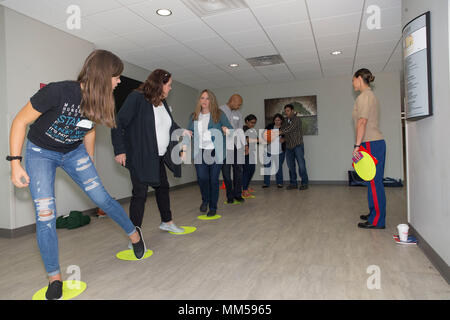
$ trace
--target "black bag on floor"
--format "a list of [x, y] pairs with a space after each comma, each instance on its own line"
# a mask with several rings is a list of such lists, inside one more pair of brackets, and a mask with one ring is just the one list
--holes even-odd
[[365, 184], [364, 180], [361, 179], [356, 172], [357, 171], [348, 171], [348, 180], [349, 186], [365, 186]]
[[383, 185], [386, 187], [403, 187], [403, 183], [402, 183], [401, 179], [398, 179], [398, 180], [388, 177], [387, 177], [383, 179]]
[[[348, 180], [349, 186], [365, 186], [367, 185], [364, 180], [361, 179], [355, 171], [348, 171]], [[385, 177], [384, 179], [383, 177], [383, 185], [386, 187], [403, 187], [403, 184], [401, 179], [397, 180], [389, 177]]]

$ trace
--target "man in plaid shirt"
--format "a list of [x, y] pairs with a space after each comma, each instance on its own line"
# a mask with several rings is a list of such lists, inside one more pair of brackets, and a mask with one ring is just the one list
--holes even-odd
[[297, 189], [298, 187], [296, 169], [296, 160], [299, 167], [299, 174], [301, 178], [301, 184], [299, 188], [300, 190], [304, 190], [308, 188], [308, 176], [304, 156], [304, 148], [302, 127], [302, 123], [300, 117], [297, 117], [296, 113], [292, 104], [288, 104], [283, 108], [287, 117], [279, 131], [279, 134], [285, 136], [286, 144], [286, 159], [290, 174], [290, 184], [286, 189]]

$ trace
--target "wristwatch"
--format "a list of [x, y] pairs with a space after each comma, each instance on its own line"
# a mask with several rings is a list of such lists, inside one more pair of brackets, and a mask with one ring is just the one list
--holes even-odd
[[354, 148], [360, 147], [360, 145], [356, 145], [355, 143]]
[[18, 160], [22, 161], [22, 158], [24, 157], [20, 156], [9, 156], [9, 154], [6, 158], [7, 161]]

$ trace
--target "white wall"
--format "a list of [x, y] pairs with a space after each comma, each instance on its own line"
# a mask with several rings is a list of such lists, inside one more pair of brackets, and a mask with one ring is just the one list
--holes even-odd
[[[76, 79], [85, 59], [94, 48], [93, 44], [27, 17], [7, 8], [0, 6], [0, 18], [5, 17], [4, 21], [0, 20], [0, 78], [0, 103], [1, 109], [0, 122], [5, 134], [0, 135], [0, 146], [4, 155], [9, 153], [8, 140], [10, 123], [6, 123], [8, 118], [12, 120], [17, 113], [39, 88], [39, 84], [72, 79]], [[15, 188], [10, 182], [9, 166], [3, 161], [0, 166], [3, 179], [0, 185], [0, 198], [7, 208], [0, 216], [0, 229], [15, 229], [35, 223], [34, 210], [28, 188], [22, 189]], [[127, 171], [114, 163], [109, 129], [99, 125], [96, 144], [96, 165], [107, 190], [116, 198], [122, 198], [131, 195], [131, 188]], [[91, 201], [67, 175], [59, 169], [56, 176], [55, 193], [57, 212], [59, 216], [67, 214], [72, 210], [86, 210], [96, 207]], [[198, 94], [196, 89], [174, 82], [172, 91], [168, 100], [173, 107], [175, 119], [181, 126], [185, 126]], [[126, 62], [124, 75], [139, 80], [145, 80], [150, 72]], [[192, 167], [183, 168], [183, 179], [175, 179], [169, 175], [171, 185], [195, 181], [194, 171]], [[2, 73], [2, 68], [7, 69]]]
[[431, 11], [432, 84], [433, 88], [433, 116], [416, 122], [407, 122], [407, 149], [408, 187], [409, 191], [408, 206], [410, 223], [447, 264], [450, 264], [450, 196], [450, 151], [448, 147], [450, 134], [450, 112], [449, 45], [449, 18], [448, 1], [438, 0], [423, 1], [419, 0], [403, 0], [402, 5], [402, 25], [427, 11]]
[[[220, 89], [213, 90], [221, 104], [225, 104], [232, 93], [239, 93], [243, 98], [243, 105], [241, 110], [244, 116], [253, 113], [258, 119], [256, 129], [264, 128], [264, 99], [284, 97], [311, 95], [317, 95], [318, 113], [318, 136], [304, 136], [305, 150], [305, 159], [310, 181], [348, 181], [347, 171], [351, 169], [351, 155], [355, 141], [353, 121], [351, 116], [356, 96], [352, 89], [351, 76], [307, 81]], [[385, 176], [403, 179], [401, 128], [400, 112], [401, 108], [400, 85], [400, 73], [381, 73], [375, 74], [376, 78], [374, 91], [380, 102], [381, 111], [380, 126], [387, 143], [387, 158]], [[284, 178], [286, 182], [289, 178], [286, 162], [284, 168]], [[258, 165], [254, 180], [262, 179]]]
[[[76, 78], [86, 57], [93, 49], [92, 44], [60, 31], [54, 28], [27, 17], [5, 7], [6, 56], [7, 68], [6, 74], [7, 98], [6, 113], [12, 120], [19, 110], [26, 104], [29, 99], [39, 88], [40, 83], [46, 83]], [[78, 190], [78, 186], [68, 178], [66, 174], [58, 169], [56, 181], [57, 210], [59, 214], [66, 214], [71, 210], [84, 210], [90, 206], [90, 200]], [[11, 212], [12, 218], [8, 229], [14, 229], [35, 223], [33, 205], [28, 188], [22, 189], [14, 188], [10, 182], [8, 187], [13, 188], [14, 197], [11, 206]]]
[[[39, 88], [39, 83], [71, 79], [75, 79], [86, 57], [94, 48], [93, 44], [36, 21], [1, 6], [0, 19], [4, 13], [4, 31], [0, 31], [0, 58], [0, 68], [6, 68], [6, 72], [1, 72], [0, 76], [8, 80], [0, 82], [0, 89], [8, 93], [0, 96], [0, 101], [3, 111], [0, 120], [4, 122], [7, 128], [6, 119], [12, 119], [15, 115]], [[351, 116], [354, 100], [350, 79], [345, 77], [304, 82], [265, 85], [215, 90], [221, 104], [225, 103], [232, 93], [238, 92], [244, 97], [243, 114], [254, 113], [259, 119], [258, 128], [263, 128], [264, 110], [264, 98], [316, 94], [318, 98], [318, 112], [319, 136], [305, 136], [306, 158], [310, 179], [317, 181], [347, 181], [346, 171], [351, 169], [350, 160], [354, 136]], [[395, 73], [376, 74], [377, 78], [375, 92], [381, 101], [381, 128], [386, 137], [388, 145], [388, 159], [386, 167], [386, 176], [402, 179], [399, 75]], [[127, 171], [114, 163], [109, 129], [99, 126], [97, 135], [96, 152], [96, 165], [107, 190], [116, 198], [122, 198], [130, 195], [131, 188]], [[33, 206], [28, 189], [15, 189], [9, 181], [9, 167], [3, 163], [0, 168], [3, 179], [0, 185], [1, 196], [5, 204], [11, 199], [9, 219], [6, 209], [0, 217], [0, 228], [14, 229], [35, 223]], [[66, 175], [59, 169], [56, 181], [57, 214], [66, 214], [71, 210], [85, 210], [95, 206]], [[175, 82], [167, 102], [173, 107], [174, 118], [182, 128], [187, 124], [188, 115], [193, 111], [199, 91]], [[126, 63], [124, 75], [141, 81], [145, 79], [150, 71]], [[183, 166], [183, 178], [177, 179], [168, 174], [171, 185], [195, 181], [195, 171], [192, 166]], [[6, 155], [9, 151], [7, 144], [8, 139], [0, 138], [0, 146]], [[331, 156], [334, 160], [332, 167], [326, 163]], [[2, 34], [5, 34], [5, 41], [1, 41]], [[13, 195], [9, 197], [10, 189]]]
[[[6, 103], [7, 99], [6, 78], [6, 58], [5, 35], [5, 12], [4, 7], [0, 6], [0, 110], [2, 110], [0, 113], [0, 150], [4, 150], [2, 157], [9, 153], [8, 142], [8, 125], [7, 112], [2, 111], [7, 110]], [[10, 173], [9, 163], [0, 158], [0, 176], [5, 178], [0, 180], [0, 203], [4, 204], [2, 209], [2, 214], [0, 214], [0, 228], [7, 229], [11, 225], [10, 196], [11, 190], [9, 180], [8, 178]]]

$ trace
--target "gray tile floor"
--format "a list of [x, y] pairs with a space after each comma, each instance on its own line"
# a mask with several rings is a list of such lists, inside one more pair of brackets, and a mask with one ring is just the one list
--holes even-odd
[[[392, 238], [398, 224], [406, 222], [405, 189], [387, 188], [387, 228], [383, 230], [363, 230], [356, 227], [360, 215], [367, 212], [366, 189], [362, 187], [312, 185], [309, 190], [304, 191], [256, 187], [256, 198], [247, 200], [243, 205], [224, 205], [224, 191], [221, 191], [218, 213], [224, 217], [215, 221], [198, 221], [200, 194], [197, 185], [171, 191], [172, 209], [175, 223], [180, 226], [196, 226], [198, 231], [188, 235], [172, 235], [158, 229], [160, 221], [154, 197], [148, 199], [143, 229], [147, 247], [155, 252], [149, 259], [136, 262], [121, 261], [115, 258], [116, 253], [127, 248], [128, 241], [122, 230], [108, 218], [101, 219], [93, 218], [90, 225], [74, 230], [59, 230], [60, 260], [65, 280], [71, 275], [65, 272], [70, 265], [78, 265], [81, 271], [81, 280], [87, 283], [87, 290], [76, 299], [337, 299], [450, 299], [450, 287], [418, 247], [406, 247], [395, 244]], [[34, 233], [15, 239], [0, 239], [0, 299], [30, 299], [37, 290], [48, 285], [36, 243]], [[380, 271], [380, 289], [368, 290], [367, 281], [373, 275], [366, 272], [369, 266], [377, 266]]]

